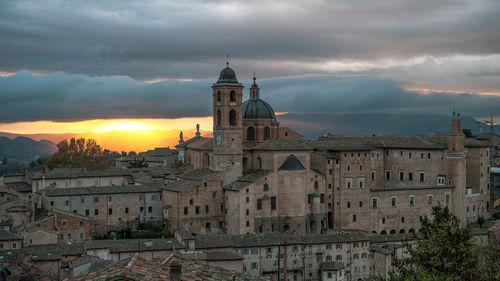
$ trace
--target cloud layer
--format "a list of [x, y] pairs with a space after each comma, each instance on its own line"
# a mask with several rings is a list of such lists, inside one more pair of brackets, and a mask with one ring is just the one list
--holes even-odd
[[[36, 76], [27, 71], [22, 71], [14, 75], [0, 78], [0, 91], [2, 98], [0, 105], [0, 120], [7, 122], [46, 120], [59, 121], [74, 121], [94, 119], [121, 118], [170, 118], [211, 116], [211, 86], [214, 80], [205, 80], [185, 81], [171, 80], [154, 83], [141, 82], [125, 77], [93, 77], [60, 73]], [[394, 80], [365, 77], [324, 76], [322, 77], [282, 78], [257, 81], [261, 90], [261, 97], [270, 103], [277, 112], [345, 114], [352, 113], [451, 114], [453, 107], [460, 109], [462, 113], [471, 116], [484, 116], [498, 111], [500, 96], [490, 96], [465, 93], [438, 93], [430, 92], [426, 94], [406, 90]], [[248, 98], [248, 87], [244, 94], [244, 100]], [[250, 86], [250, 81], [243, 81], [246, 86]]]

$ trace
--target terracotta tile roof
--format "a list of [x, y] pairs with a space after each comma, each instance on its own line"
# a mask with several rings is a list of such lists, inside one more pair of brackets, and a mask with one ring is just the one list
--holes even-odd
[[93, 218], [75, 213], [70, 212], [59, 209], [54, 208], [50, 210], [50, 212], [58, 214], [60, 214], [73, 217], [77, 219], [89, 221], [94, 222], [95, 220]]
[[6, 241], [19, 240], [23, 240], [23, 237], [17, 234], [0, 229], [0, 241]]
[[177, 181], [173, 182], [162, 187], [162, 189], [177, 192], [183, 191], [193, 186], [202, 182], [203, 181], [222, 174], [222, 172], [209, 170], [210, 169], [196, 169], [198, 170], [193, 170], [176, 176]]
[[30, 192], [32, 191], [32, 187], [30, 184], [23, 182], [16, 182], [14, 183], [5, 183], [5, 185], [14, 190], [21, 193], [26, 192]]
[[163, 187], [163, 184], [157, 183], [151, 183], [153, 184], [133, 185], [109, 186], [76, 187], [74, 188], [64, 188], [48, 187], [42, 191], [47, 197], [68, 196], [81, 195], [104, 194], [110, 194], [133, 193], [144, 193], [161, 192], [161, 188]]
[[120, 169], [114, 168], [110, 169], [90, 170], [83, 169], [79, 168], [58, 168], [56, 169], [50, 170], [44, 173], [32, 176], [31, 179], [43, 179], [44, 176], [46, 180], [47, 179], [53, 179], [76, 178], [87, 177], [112, 176], [127, 176], [131, 175], [131, 171], [127, 169]]
[[211, 265], [203, 261], [190, 259], [180, 254], [176, 253], [171, 255], [165, 259], [147, 260], [136, 255], [128, 262], [116, 262], [103, 267], [102, 269], [91, 271], [87, 274], [78, 278], [64, 279], [67, 280], [117, 280], [120, 278], [127, 280], [149, 281], [150, 280], [164, 281], [171, 280], [170, 271], [170, 264], [175, 262], [180, 264], [181, 268], [181, 280], [205, 281], [226, 280], [232, 280], [233, 275], [238, 280], [246, 281], [255, 280], [266, 280], [262, 277], [258, 277], [225, 269], [217, 266]]
[[282, 164], [278, 169], [279, 170], [296, 171], [301, 170], [305, 170], [305, 168], [301, 162], [294, 154], [290, 154], [285, 160]]
[[242, 190], [242, 189], [267, 176], [272, 173], [272, 171], [266, 170], [255, 170], [244, 176], [240, 178], [234, 182], [224, 187], [225, 190], [232, 190], [237, 191]]
[[176, 249], [183, 248], [183, 245], [174, 239], [163, 239], [130, 239], [108, 240], [88, 240], [84, 242], [84, 246], [86, 250], [99, 249], [109, 249], [110, 253], [126, 252], [130, 252], [154, 250], [172, 250], [174, 246]]

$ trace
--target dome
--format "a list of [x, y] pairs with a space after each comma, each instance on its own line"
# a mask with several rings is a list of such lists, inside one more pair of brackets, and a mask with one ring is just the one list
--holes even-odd
[[242, 119], [271, 119], [275, 120], [276, 119], [274, 111], [270, 105], [264, 101], [260, 99], [249, 99], [243, 103], [242, 108]]
[[234, 70], [229, 67], [225, 67], [220, 73], [219, 79], [218, 79], [217, 83], [238, 83]]

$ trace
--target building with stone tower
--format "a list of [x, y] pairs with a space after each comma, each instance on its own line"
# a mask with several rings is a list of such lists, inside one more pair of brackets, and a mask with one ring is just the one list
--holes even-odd
[[249, 90], [249, 98], [243, 102], [243, 84], [238, 81], [235, 72], [228, 66], [222, 70], [216, 83], [212, 85], [213, 113], [213, 138], [207, 138], [197, 134], [194, 138], [178, 143], [179, 156], [187, 173], [171, 178], [162, 195], [164, 224], [173, 230], [182, 229], [196, 234], [212, 232], [240, 234], [276, 231], [301, 233], [325, 233], [334, 229], [358, 229], [383, 234], [419, 232], [421, 217], [431, 215], [433, 205], [447, 205], [463, 225], [474, 222], [480, 217], [487, 217], [489, 205], [489, 160], [490, 156], [489, 143], [464, 137], [460, 119], [453, 115], [449, 134], [404, 137], [384, 136], [351, 137], [333, 136], [322, 137], [315, 140], [306, 140], [289, 128], [280, 128], [272, 107], [262, 99], [255, 76]]

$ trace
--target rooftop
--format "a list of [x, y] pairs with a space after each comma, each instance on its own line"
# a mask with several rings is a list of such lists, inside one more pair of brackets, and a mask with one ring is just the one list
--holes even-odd
[[43, 191], [47, 197], [68, 196], [82, 195], [105, 194], [137, 193], [142, 193], [161, 192], [161, 188], [163, 187], [163, 184], [155, 183], [151, 183], [153, 184], [134, 185], [108, 186], [77, 187], [75, 188], [63, 188], [49, 187], [43, 190]]
[[127, 176], [131, 175], [131, 171], [126, 169], [108, 169], [92, 170], [88, 170], [80, 168], [56, 168], [58, 169], [53, 169], [41, 174], [32, 177], [31, 179], [35, 180], [39, 180], [44, 178], [47, 179], [59, 179], [74, 178], [93, 177], [116, 176]]

